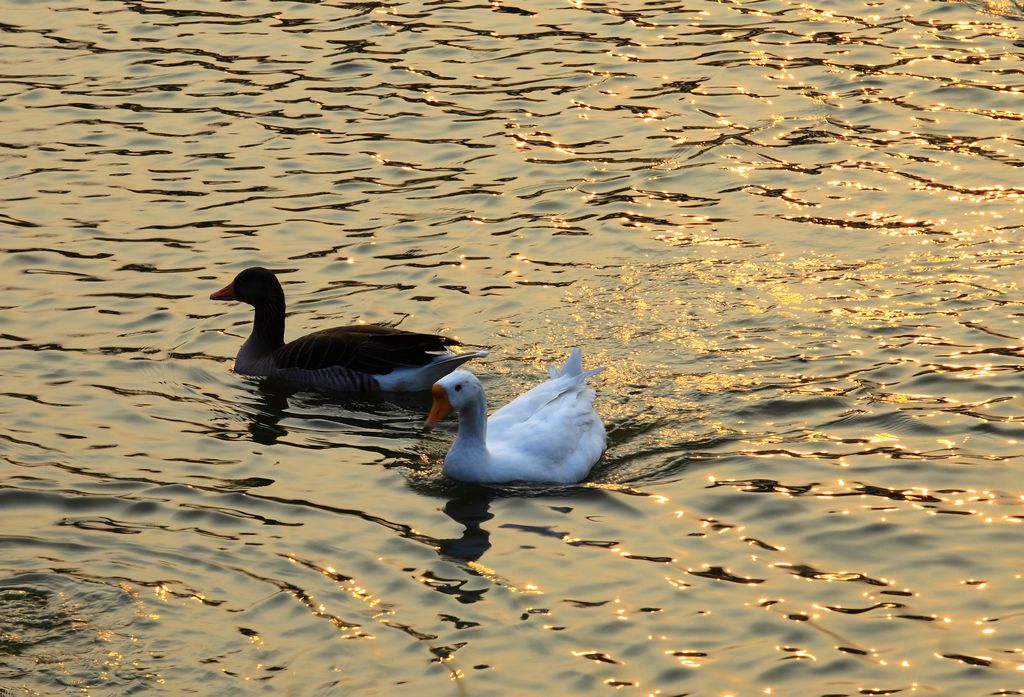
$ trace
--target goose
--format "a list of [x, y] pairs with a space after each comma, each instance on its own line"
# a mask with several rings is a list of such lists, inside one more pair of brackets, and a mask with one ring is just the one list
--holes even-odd
[[457, 354], [449, 352], [447, 347], [461, 345], [454, 339], [438, 335], [411, 332], [380, 325], [351, 325], [321, 330], [284, 343], [285, 299], [282, 287], [274, 273], [262, 267], [252, 267], [241, 271], [227, 286], [209, 295], [212, 300], [244, 302], [254, 307], [255, 316], [251, 333], [237, 353], [234, 368], [239, 374], [273, 377], [310, 387], [344, 392], [393, 391], [418, 391], [430, 389], [432, 384], [469, 360], [487, 355], [488, 351], [476, 351]]
[[586, 378], [603, 371], [604, 367], [583, 371], [582, 351], [575, 347], [561, 369], [549, 366], [549, 379], [526, 392], [496, 411], [488, 419], [485, 393], [479, 380], [467, 370], [456, 370], [438, 381], [432, 386], [433, 405], [423, 426], [430, 431], [452, 410], [458, 414], [458, 432], [444, 460], [443, 473], [455, 479], [478, 483], [503, 483], [513, 481], [576, 483], [586, 477], [605, 449], [606, 437], [604, 425], [593, 407], [595, 392], [585, 384]]

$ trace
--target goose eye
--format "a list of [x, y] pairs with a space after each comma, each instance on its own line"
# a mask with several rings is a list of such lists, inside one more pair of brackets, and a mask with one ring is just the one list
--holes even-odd
[[456, 392], [461, 391], [462, 387], [462, 384], [457, 384], [454, 388]]

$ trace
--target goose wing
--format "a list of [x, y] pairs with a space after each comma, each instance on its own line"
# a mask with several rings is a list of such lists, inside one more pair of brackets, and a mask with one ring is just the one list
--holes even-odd
[[500, 419], [496, 424], [488, 422], [487, 446], [497, 461], [515, 463], [518, 472], [516, 478], [556, 481], [577, 481], [585, 475], [604, 450], [606, 443], [605, 428], [592, 406], [596, 395], [593, 390], [578, 381], [548, 399], [542, 404], [531, 404], [536, 407], [528, 417], [522, 420]]
[[323, 330], [309, 334], [286, 344], [275, 351], [273, 357], [274, 366], [279, 369], [315, 370], [339, 367], [354, 371], [373, 374], [387, 374], [397, 368], [419, 366], [429, 363], [440, 353], [446, 352], [447, 347], [460, 345], [457, 340], [444, 336], [406, 331], [378, 325], [352, 325]]

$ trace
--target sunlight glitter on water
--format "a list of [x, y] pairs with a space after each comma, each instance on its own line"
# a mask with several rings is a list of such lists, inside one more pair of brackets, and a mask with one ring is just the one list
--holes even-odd
[[[132, 1], [97, 9], [68, 0], [52, 4], [6, 2], [0, 44], [5, 285], [0, 500], [0, 685], [16, 694], [117, 694], [163, 685], [180, 693], [395, 694], [769, 694], [1013, 694], [1022, 690], [1018, 547], [1024, 500], [1018, 480], [1021, 256], [1020, 9], [1018, 3], [630, 3], [341, 4], [197, 1], [173, 7]], [[575, 344], [607, 371], [595, 382], [610, 449], [581, 487], [464, 487], [438, 474], [454, 425], [428, 435], [419, 431], [430, 397], [389, 400], [282, 391], [228, 370], [252, 318], [244, 307], [215, 306], [205, 299], [238, 270], [259, 263], [285, 272], [289, 337], [339, 324], [382, 322], [449, 335], [492, 351], [476, 368], [495, 407], [534, 383]]]

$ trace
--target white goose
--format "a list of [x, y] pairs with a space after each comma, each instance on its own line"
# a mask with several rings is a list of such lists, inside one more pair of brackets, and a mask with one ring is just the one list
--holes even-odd
[[424, 426], [428, 431], [453, 410], [459, 417], [458, 433], [444, 461], [443, 472], [450, 477], [468, 482], [493, 483], [524, 481], [575, 483], [585, 478], [605, 449], [606, 435], [603, 423], [593, 407], [595, 392], [585, 384], [585, 379], [602, 371], [604, 367], [583, 371], [581, 349], [575, 347], [560, 370], [551, 365], [549, 369], [550, 379], [529, 390], [487, 417], [486, 399], [482, 385], [471, 372], [456, 370], [435, 383], [432, 389], [434, 401]]

